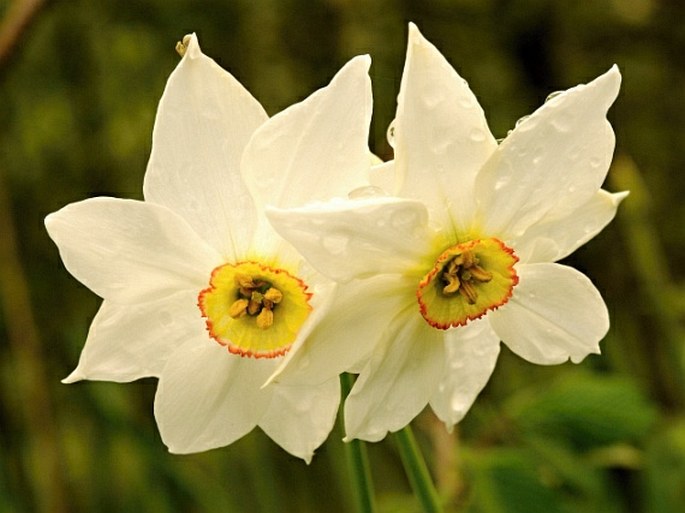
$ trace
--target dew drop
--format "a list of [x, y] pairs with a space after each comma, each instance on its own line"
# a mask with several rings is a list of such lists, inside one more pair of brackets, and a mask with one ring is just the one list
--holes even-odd
[[389, 144], [394, 150], [395, 146], [395, 120], [393, 120], [390, 124], [387, 130], [386, 137]]
[[416, 216], [414, 212], [404, 211], [397, 211], [391, 218], [391, 223], [393, 227], [398, 228], [402, 228], [411, 225], [415, 222]]
[[323, 237], [322, 242], [323, 247], [330, 253], [334, 255], [338, 255], [344, 252], [347, 248], [349, 241], [349, 237], [345, 235], [341, 234], [331, 234]]
[[463, 397], [459, 394], [454, 394], [451, 400], [450, 404], [453, 411], [459, 412], [463, 411], [466, 407], [466, 402]]
[[570, 130], [573, 120], [572, 114], [565, 112], [558, 116], [554, 117], [551, 121], [552, 126], [559, 132], [567, 132]]
[[551, 93], [546, 97], [545, 102], [546, 103], [558, 97], [564, 93], [566, 91], [555, 91]]
[[167, 311], [161, 311], [163, 312], [159, 312], [159, 320], [162, 326], [167, 327], [173, 325], [174, 321], [172, 315]]
[[460, 360], [452, 359], [450, 363], [450, 368], [455, 371], [463, 368], [465, 364], [464, 360]]
[[600, 167], [603, 162], [603, 159], [599, 157], [594, 157], [590, 159], [590, 166], [594, 168], [596, 168]]
[[510, 181], [509, 177], [501, 177], [495, 182], [494, 187], [495, 190], [499, 190], [508, 185]]
[[423, 98], [424, 105], [430, 110], [435, 109], [438, 105], [444, 101], [444, 95], [440, 92], [436, 92], [432, 94], [426, 94]]
[[471, 101], [467, 98], [461, 98], [463, 99], [459, 100], [459, 105], [464, 109], [469, 110], [474, 108], [474, 105], [472, 101]]
[[477, 128], [473, 128], [469, 134], [469, 138], [474, 142], [481, 142], [485, 140], [485, 134], [482, 129]]
[[375, 186], [363, 186], [354, 189], [348, 193], [348, 199], [359, 199], [375, 197], [381, 197], [386, 196], [385, 192], [382, 188]]
[[530, 118], [530, 115], [524, 115], [515, 122], [515, 128], [517, 128], [523, 123]]

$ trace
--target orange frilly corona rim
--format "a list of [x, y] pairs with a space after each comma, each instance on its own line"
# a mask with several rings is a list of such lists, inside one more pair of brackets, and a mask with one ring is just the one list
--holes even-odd
[[284, 269], [275, 268], [252, 261], [246, 261], [233, 264], [224, 264], [214, 269], [211, 274], [209, 287], [201, 291], [198, 297], [198, 305], [206, 322], [209, 335], [231, 353], [245, 357], [272, 358], [284, 355], [288, 351], [312, 309], [309, 301], [312, 296], [304, 282]]
[[471, 240], [448, 248], [439, 255], [433, 267], [421, 280], [416, 293], [422, 317], [433, 327], [444, 330], [453, 327], [464, 326], [470, 321], [481, 317], [488, 311], [496, 309], [504, 304], [509, 300], [519, 279], [513, 266], [519, 261], [513, 250], [496, 238]]

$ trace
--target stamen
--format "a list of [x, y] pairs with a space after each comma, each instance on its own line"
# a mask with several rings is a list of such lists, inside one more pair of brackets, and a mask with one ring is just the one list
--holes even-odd
[[266, 329], [270, 328], [273, 324], [274, 320], [274, 315], [272, 310], [265, 308], [256, 316], [256, 325], [261, 329]]
[[468, 299], [469, 303], [475, 304], [478, 296], [478, 293], [472, 282], [489, 282], [492, 278], [492, 274], [479, 266], [479, 259], [474, 252], [466, 250], [456, 255], [445, 267], [441, 277], [443, 282], [447, 284], [442, 290], [443, 294], [449, 296], [459, 292]]
[[283, 295], [281, 291], [275, 288], [271, 287], [266, 292], [264, 295], [264, 299], [276, 304], [281, 302], [283, 298]]
[[244, 316], [249, 304], [248, 300], [244, 299], [239, 299], [232, 303], [229, 309], [229, 313], [230, 317], [234, 318], [238, 318]]
[[230, 353], [246, 357], [269, 358], [285, 355], [311, 311], [310, 296], [306, 284], [286, 270], [263, 265], [257, 262], [247, 261], [234, 264], [225, 264], [214, 269], [210, 279], [209, 287], [201, 291], [198, 297], [198, 305], [206, 322], [209, 335], [219, 343], [227, 348]]
[[475, 287], [471, 281], [465, 281], [459, 289], [459, 293], [466, 298], [469, 304], [476, 304], [477, 298], [478, 298], [478, 294]]
[[481, 317], [489, 310], [495, 309], [506, 303], [511, 296], [513, 288], [519, 281], [514, 266], [518, 259], [514, 254], [513, 250], [497, 239], [475, 239], [448, 248], [439, 255], [433, 267], [418, 284], [417, 295], [421, 314], [430, 325], [441, 330], [464, 325], [469, 321]]

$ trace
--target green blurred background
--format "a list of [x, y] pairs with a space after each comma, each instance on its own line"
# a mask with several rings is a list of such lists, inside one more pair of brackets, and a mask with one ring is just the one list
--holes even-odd
[[[541, 367], [524, 362], [504, 349], [492, 379], [465, 420], [449, 435], [428, 411], [415, 421], [415, 430], [448, 511], [481, 513], [538, 512], [685, 512], [685, 374], [683, 357], [685, 202], [685, 3], [677, 0], [518, 1], [488, 0], [415, 1], [405, 0], [137, 0], [52, 1], [39, 13], [0, 72], [0, 305], [0, 512], [66, 512], [340, 512], [353, 510], [339, 427], [319, 451], [309, 467], [287, 454], [258, 431], [228, 447], [193, 456], [169, 456], [159, 438], [152, 414], [154, 379], [127, 384], [87, 383], [65, 386], [58, 382], [74, 368], [99, 300], [67, 274], [43, 228], [43, 216], [71, 202], [98, 195], [140, 198], [156, 106], [167, 78], [179, 59], [173, 46], [186, 32], [197, 31], [204, 51], [233, 73], [273, 114], [322, 86], [354, 54], [371, 53], [375, 106], [370, 145], [384, 159], [391, 156], [384, 134], [392, 118], [403, 64], [408, 21], [414, 21], [469, 82], [485, 109], [494, 135], [502, 138], [518, 118], [536, 109], [550, 92], [586, 82], [617, 63], [625, 76], [621, 93], [609, 116], [617, 135], [617, 154], [606, 188], [632, 191], [613, 225], [567, 260], [594, 280], [609, 306], [613, 326], [602, 346], [604, 355], [588, 357], [582, 364]], [[380, 512], [420, 512], [403, 473], [392, 436], [369, 447]], [[0, 15], [7, 17], [14, 2], [0, 0]]]

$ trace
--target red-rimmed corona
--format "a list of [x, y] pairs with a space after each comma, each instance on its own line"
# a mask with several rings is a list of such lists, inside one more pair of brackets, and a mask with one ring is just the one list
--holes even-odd
[[471, 240], [448, 248], [439, 255], [433, 267], [421, 280], [416, 293], [421, 314], [429, 325], [442, 330], [466, 325], [469, 321], [481, 318], [487, 311], [496, 309], [506, 303], [510, 298], [518, 280], [514, 266], [518, 260], [513, 250], [496, 238]]
[[201, 291], [198, 297], [198, 305], [206, 321], [207, 329], [211, 337], [233, 354], [257, 358], [272, 358], [285, 355], [311, 311], [310, 299], [312, 295], [303, 281], [284, 269], [271, 267], [251, 260], [234, 264], [224, 264], [214, 269], [211, 274], [209, 287]]

